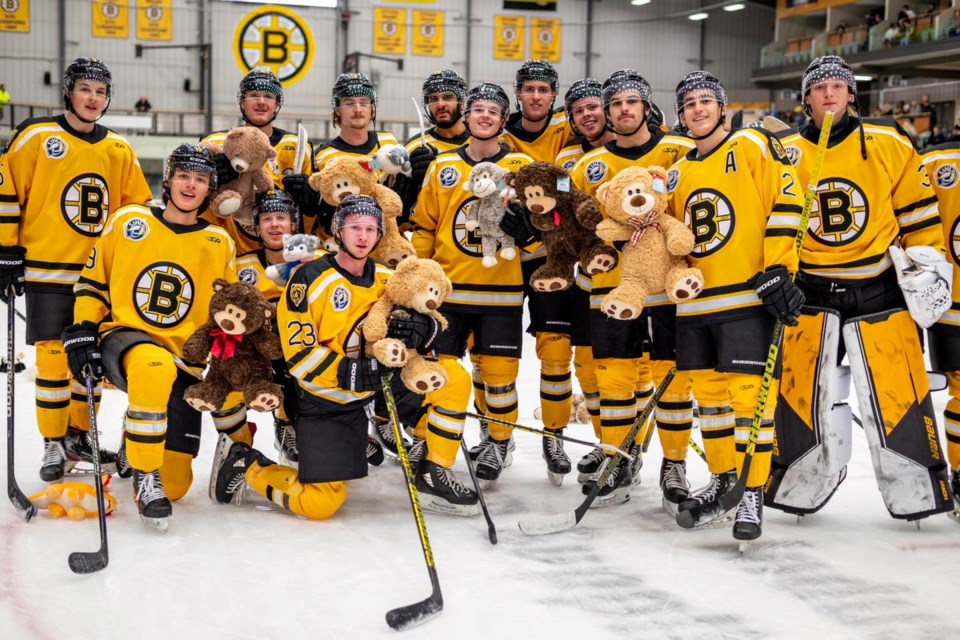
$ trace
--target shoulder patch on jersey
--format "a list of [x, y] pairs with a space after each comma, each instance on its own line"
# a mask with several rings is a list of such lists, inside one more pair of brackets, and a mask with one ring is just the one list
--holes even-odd
[[936, 182], [939, 187], [945, 189], [953, 188], [958, 183], [958, 169], [956, 165], [952, 164], [948, 164], [938, 168], [936, 175]]
[[443, 168], [440, 172], [438, 180], [441, 187], [446, 188], [450, 188], [454, 186], [460, 181], [461, 174], [455, 167], [449, 166]]
[[136, 217], [131, 219], [124, 223], [123, 232], [126, 239], [133, 241], [140, 241], [148, 236], [150, 229], [146, 222], [143, 218]]
[[666, 184], [668, 193], [673, 193], [678, 183], [679, 178], [680, 174], [680, 170], [676, 168], [673, 168], [668, 171], [667, 186]]
[[768, 136], [768, 141], [776, 159], [783, 161], [786, 156], [786, 152], [782, 144], [776, 137], [772, 136]]
[[238, 281], [255, 286], [259, 279], [257, 270], [251, 267], [247, 267], [240, 270], [238, 274]]
[[306, 299], [307, 285], [303, 283], [291, 283], [287, 289], [287, 293], [292, 310], [302, 312], [306, 310], [305, 306], [303, 304]]
[[798, 163], [802, 155], [802, 152], [798, 146], [794, 145], [790, 145], [784, 148], [784, 154], [789, 161], [792, 165], [797, 166]]
[[607, 173], [608, 169], [606, 163], [601, 160], [594, 160], [588, 164], [585, 170], [585, 177], [589, 183], [594, 184], [602, 182]]
[[44, 151], [47, 157], [51, 159], [59, 159], [64, 157], [68, 153], [69, 148], [66, 142], [58, 136], [53, 136], [44, 141]]
[[576, 164], [576, 159], [570, 159], [562, 163], [561, 167], [569, 174], [573, 169]]
[[343, 285], [338, 285], [334, 290], [331, 296], [331, 301], [333, 308], [333, 310], [338, 312], [344, 310], [349, 306], [351, 297], [348, 289]]

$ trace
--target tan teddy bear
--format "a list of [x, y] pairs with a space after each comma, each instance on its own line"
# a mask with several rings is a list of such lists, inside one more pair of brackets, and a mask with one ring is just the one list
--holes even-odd
[[206, 142], [201, 144], [213, 153], [222, 153], [228, 157], [233, 168], [239, 173], [239, 177], [231, 182], [219, 185], [212, 195], [211, 209], [218, 217], [233, 217], [238, 224], [250, 228], [254, 222], [254, 207], [257, 194], [272, 190], [275, 185], [265, 164], [276, 157], [277, 153], [266, 135], [256, 127], [242, 126], [233, 129], [227, 134], [222, 147], [216, 143]]
[[402, 341], [386, 337], [391, 314], [406, 314], [406, 308], [431, 316], [445, 329], [448, 322], [437, 310], [445, 299], [452, 291], [452, 283], [435, 260], [412, 257], [401, 262], [387, 282], [383, 295], [369, 311], [363, 325], [363, 334], [367, 344], [367, 354], [388, 367], [402, 367], [401, 379], [410, 390], [419, 394], [425, 394], [443, 388], [447, 381], [445, 369], [435, 361], [427, 360], [415, 350], [407, 348]]
[[597, 192], [598, 201], [603, 202], [607, 218], [597, 225], [596, 235], [607, 242], [626, 241], [622, 254], [622, 273], [620, 285], [603, 298], [601, 310], [611, 318], [622, 320], [636, 319], [641, 313], [646, 296], [666, 291], [670, 300], [678, 304], [695, 298], [703, 290], [703, 276], [699, 269], [690, 267], [685, 258], [694, 247], [694, 234], [682, 223], [667, 213], [668, 199], [666, 188], [667, 171], [659, 167], [630, 167], [621, 171], [611, 180], [601, 185]]
[[[338, 206], [347, 195], [366, 195], [372, 197], [383, 211], [384, 233], [373, 256], [391, 267], [395, 267], [405, 258], [416, 255], [413, 246], [399, 231], [397, 219], [401, 214], [403, 206], [400, 197], [389, 188], [377, 182], [376, 174], [370, 169], [370, 159], [347, 156], [340, 156], [328, 162], [320, 172], [310, 176], [309, 183], [312, 188], [320, 193], [323, 200], [330, 205]], [[327, 249], [336, 252], [336, 248], [327, 245]]]

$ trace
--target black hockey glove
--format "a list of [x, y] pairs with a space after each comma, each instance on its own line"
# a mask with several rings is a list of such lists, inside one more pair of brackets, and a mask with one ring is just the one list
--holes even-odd
[[409, 214], [414, 207], [418, 198], [421, 189], [422, 181], [417, 181], [402, 174], [398, 174], [390, 187], [400, 198], [402, 202], [402, 213], [397, 224], [401, 224], [409, 219]]
[[768, 312], [783, 323], [792, 326], [797, 326], [801, 308], [805, 300], [805, 295], [792, 281], [786, 268], [781, 265], [775, 265], [749, 279], [748, 283], [755, 291], [765, 306]]
[[317, 225], [328, 235], [332, 236], [331, 227], [333, 217], [336, 211], [336, 206], [330, 204], [323, 200], [320, 200], [317, 210]]
[[9, 288], [13, 288], [15, 295], [22, 295], [24, 292], [24, 261], [26, 250], [23, 246], [5, 246], [0, 248], [0, 293], [6, 296]]
[[522, 248], [526, 247], [533, 243], [541, 240], [541, 236], [538, 230], [534, 229], [529, 220], [529, 213], [523, 205], [512, 202], [507, 205], [507, 210], [500, 223], [500, 229], [515, 240], [517, 247]]
[[239, 173], [235, 170], [226, 154], [220, 153], [213, 156], [216, 170], [218, 187], [235, 180], [239, 177]]
[[374, 358], [363, 358], [357, 359], [345, 357], [341, 362], [338, 368], [338, 384], [340, 388], [354, 392], [362, 392], [375, 391], [381, 389], [381, 376], [392, 371], [392, 369], [384, 366]]
[[103, 378], [102, 356], [98, 342], [98, 325], [87, 320], [67, 327], [62, 333], [61, 339], [67, 355], [69, 368], [74, 377], [82, 382], [86, 377], [85, 370], [88, 366], [95, 382]]
[[439, 152], [436, 148], [429, 144], [417, 147], [414, 151], [410, 153], [410, 161], [412, 169], [411, 178], [419, 187], [423, 182], [429, 167]]
[[421, 355], [429, 354], [435, 345], [442, 331], [440, 323], [431, 316], [408, 309], [406, 313], [391, 316], [388, 327], [387, 337], [397, 339], [403, 342], [406, 347], [417, 350]]
[[297, 204], [302, 214], [306, 216], [316, 216], [319, 210], [320, 194], [311, 187], [309, 183], [309, 176], [302, 174], [291, 174], [282, 178], [283, 188]]

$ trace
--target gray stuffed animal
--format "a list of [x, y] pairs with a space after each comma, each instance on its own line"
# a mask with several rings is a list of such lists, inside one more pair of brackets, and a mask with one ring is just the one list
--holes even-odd
[[497, 262], [496, 254], [498, 243], [501, 248], [500, 257], [505, 260], [513, 260], [517, 255], [514, 239], [500, 230], [500, 223], [505, 214], [506, 208], [502, 191], [506, 188], [505, 181], [509, 171], [491, 162], [481, 162], [474, 167], [463, 189], [472, 192], [477, 199], [467, 205], [465, 227], [468, 232], [480, 229], [483, 255], [482, 264], [486, 267], [494, 267]]

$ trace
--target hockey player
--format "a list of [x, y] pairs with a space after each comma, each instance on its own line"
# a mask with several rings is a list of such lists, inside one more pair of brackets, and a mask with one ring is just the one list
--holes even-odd
[[515, 84], [517, 111], [508, 118], [502, 137], [515, 151], [525, 154], [538, 161], [553, 162], [562, 148], [574, 137], [565, 110], [553, 108], [558, 88], [558, 75], [551, 62], [531, 59], [524, 62], [516, 73]]
[[[148, 202], [152, 196], [136, 156], [125, 138], [96, 123], [110, 105], [113, 87], [111, 73], [103, 61], [77, 57], [64, 72], [62, 91], [65, 113], [59, 116], [29, 119], [20, 124], [0, 162], [0, 288], [6, 294], [11, 285], [18, 295], [26, 291], [27, 343], [36, 346], [37, 377], [35, 390], [37, 423], [44, 440], [44, 453], [40, 475], [45, 482], [56, 482], [79, 461], [93, 462], [84, 383], [72, 380], [59, 335], [73, 320], [74, 304], [73, 287], [108, 217], [123, 205]], [[111, 473], [116, 455], [105, 451], [100, 455]]]
[[192, 459], [198, 454], [201, 431], [201, 415], [183, 400], [183, 390], [201, 377], [204, 366], [182, 361], [182, 344], [205, 322], [217, 279], [236, 280], [234, 243], [224, 229], [197, 218], [208, 204], [210, 189], [216, 185], [215, 163], [209, 151], [187, 143], [176, 148], [166, 162], [162, 208], [128, 204], [112, 216], [89, 256], [75, 288], [74, 323], [63, 331], [63, 341], [71, 372], [79, 378], [88, 366], [97, 380], [105, 375], [118, 389], [127, 392], [129, 405], [125, 415], [126, 457], [133, 470], [134, 498], [143, 522], [165, 532], [172, 509], [171, 502], [184, 496], [192, 483]]
[[[600, 304], [604, 296], [619, 284], [621, 271], [619, 266], [609, 272], [593, 275], [591, 288], [590, 334], [599, 395], [600, 437], [602, 442], [619, 446], [653, 393], [655, 377], [649, 364], [643, 361], [643, 342], [647, 334], [645, 318], [629, 321], [611, 319], [602, 312]], [[602, 100], [607, 126], [615, 135], [615, 140], [586, 153], [575, 165], [572, 174], [573, 185], [593, 196], [602, 183], [613, 178], [621, 169], [631, 166], [669, 166], [694, 146], [689, 140], [664, 133], [657, 123], [651, 122], [653, 113], [652, 93], [648, 82], [633, 69], [623, 69], [613, 73], [602, 85]], [[635, 472], [624, 460], [601, 488], [597, 504], [602, 506], [619, 503], [629, 499], [629, 488]], [[692, 418], [692, 407], [684, 380], [679, 375], [662, 401], [682, 404], [675, 412], [682, 417], [679, 424], [688, 428]], [[596, 481], [605, 455], [597, 450], [587, 454], [577, 465], [582, 477]], [[675, 432], [675, 439], [683, 438], [683, 456], [689, 434], [688, 430]], [[664, 295], [661, 299], [648, 299], [644, 304], [649, 307], [668, 302]], [[577, 371], [587, 370], [591, 365], [578, 355]], [[582, 489], [586, 494], [592, 489], [589, 480]], [[665, 374], [672, 363], [667, 363], [657, 378]], [[641, 431], [636, 441], [641, 442], [646, 432]]]
[[[756, 408], [775, 320], [794, 325], [804, 298], [792, 281], [799, 259], [795, 245], [801, 218], [802, 194], [797, 178], [778, 141], [763, 130], [748, 128], [729, 133], [722, 126], [726, 112], [726, 94], [719, 80], [709, 72], [697, 71], [688, 74], [676, 88], [676, 109], [680, 122], [697, 146], [670, 168], [668, 183], [672, 211], [693, 231], [695, 244], [688, 261], [703, 272], [705, 287], [697, 298], [677, 305], [676, 352], [678, 370], [688, 371], [700, 412], [706, 454], [712, 476], [709, 484], [679, 506], [682, 510], [712, 499], [730, 488], [742, 466], [753, 416]], [[768, 474], [773, 440], [773, 413], [776, 389], [773, 381], [745, 488], [732, 531], [735, 539], [752, 540], [761, 535], [763, 486]]]
[[[793, 159], [801, 186], [807, 184], [817, 157], [817, 142], [827, 110], [835, 115], [801, 256], [797, 282], [809, 305], [796, 329], [788, 329], [784, 336], [782, 392], [777, 411], [776, 451], [765, 496], [765, 504], [794, 513], [813, 513], [824, 505], [842, 481], [850, 454], [850, 412], [844, 403], [851, 374], [880, 490], [891, 516], [912, 520], [950, 510], [947, 469], [935, 429], [936, 424], [917, 326], [905, 306], [905, 294], [922, 305], [925, 301], [915, 291], [901, 290], [890, 254], [891, 247], [923, 252], [934, 262], [945, 263], [945, 247], [936, 198], [920, 158], [907, 135], [892, 120], [859, 118], [856, 81], [850, 66], [839, 56], [823, 56], [812, 61], [802, 76], [802, 97], [809, 122], [781, 138], [788, 157]], [[849, 357], [849, 371], [838, 368], [845, 354]]]
[[960, 142], [954, 141], [930, 148], [923, 154], [923, 161], [932, 187], [937, 194], [943, 232], [947, 242], [948, 256], [952, 260], [954, 271], [952, 286], [952, 305], [936, 324], [928, 328], [929, 351], [933, 369], [947, 374], [950, 398], [944, 410], [944, 422], [947, 446], [947, 456], [951, 470], [951, 490], [955, 504], [954, 512], [960, 513], [960, 189], [956, 188], [960, 180]]
[[[521, 354], [523, 289], [519, 261], [502, 259], [492, 268], [482, 266], [481, 239], [475, 232], [464, 231], [465, 206], [475, 198], [463, 188], [474, 165], [484, 161], [493, 162], [513, 172], [533, 161], [528, 156], [510, 151], [499, 143], [499, 138], [509, 113], [509, 98], [500, 86], [483, 82], [470, 90], [465, 101], [464, 120], [471, 139], [466, 145], [439, 155], [430, 166], [412, 218], [415, 228], [412, 240], [418, 255], [438, 261], [453, 283], [453, 291], [439, 309], [451, 323], [436, 345], [440, 361], [448, 371], [448, 389], [460, 395], [464, 408], [470, 396], [469, 378], [457, 360], [467, 351], [468, 340], [472, 339], [471, 353], [477, 357], [485, 394], [487, 415], [513, 422], [518, 415], [518, 400], [515, 383]], [[427, 459], [443, 467], [452, 465], [463, 430], [463, 417], [441, 414], [432, 407], [428, 418]], [[477, 460], [477, 476], [488, 481], [497, 480], [505, 466], [510, 464], [509, 444], [512, 429], [491, 423], [489, 437], [483, 441]]]
[[[295, 187], [305, 181], [312, 171], [312, 146], [308, 143], [302, 166], [294, 167], [296, 153], [297, 135], [272, 125], [282, 108], [284, 98], [282, 85], [274, 73], [265, 69], [253, 69], [242, 78], [239, 85], [237, 99], [241, 117], [247, 126], [256, 127], [266, 134], [277, 153], [277, 157], [267, 162], [266, 166], [277, 188], [287, 188], [283, 186], [292, 180]], [[227, 229], [237, 246], [238, 255], [256, 251], [260, 248], [260, 240], [255, 229], [236, 224], [233, 218], [220, 218], [208, 209], [203, 213], [202, 218]], [[224, 154], [216, 154], [215, 159], [217, 164], [218, 184], [224, 184], [236, 179], [239, 175]], [[201, 141], [222, 145], [229, 130], [223, 130], [206, 135]], [[309, 215], [316, 215], [312, 209]]]

